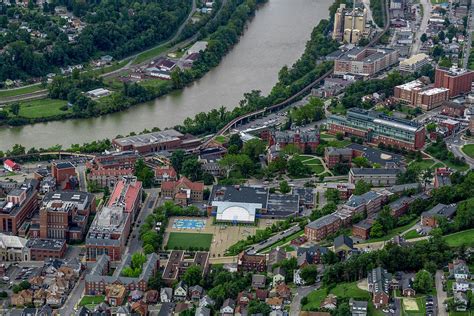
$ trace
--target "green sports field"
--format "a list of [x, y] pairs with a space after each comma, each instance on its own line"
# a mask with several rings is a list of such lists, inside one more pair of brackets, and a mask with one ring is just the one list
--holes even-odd
[[180, 249], [184, 250], [192, 248], [195, 249], [209, 249], [212, 241], [213, 235], [211, 234], [189, 233], [185, 233], [171, 232], [168, 241], [167, 245], [167, 249]]

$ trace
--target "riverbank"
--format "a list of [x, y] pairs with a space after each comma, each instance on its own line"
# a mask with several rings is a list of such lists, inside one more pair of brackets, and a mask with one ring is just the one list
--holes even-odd
[[[22, 114], [31, 112], [22, 109], [31, 107], [30, 101], [18, 103], [21, 110], [17, 111], [7, 107], [7, 116], [0, 116], [0, 124], [6, 124], [12, 126], [17, 126], [58, 120], [95, 117], [125, 110], [138, 104], [156, 99], [173, 91], [182, 89], [196, 80], [202, 77], [210, 70], [218, 65], [223, 58], [239, 40], [244, 31], [246, 24], [254, 15], [259, 6], [267, 2], [267, 0], [227, 0], [217, 15], [215, 21], [206, 27], [200, 37], [205, 37], [211, 44], [197, 59], [190, 70], [179, 70], [172, 72], [172, 80], [146, 80], [139, 83], [130, 85], [130, 89], [119, 81], [110, 80], [100, 85], [112, 91], [112, 95], [91, 101], [77, 98], [71, 100], [70, 90], [75, 90], [84, 92], [91, 89], [82, 84], [91, 74], [78, 74], [79, 80], [75, 76], [54, 78], [49, 87], [49, 96], [54, 99], [44, 99], [45, 106], [60, 99], [76, 105], [72, 107], [72, 112], [66, 106], [60, 111], [43, 111], [39, 106], [37, 111], [28, 115]], [[57, 89], [63, 89], [64, 93], [58, 92]], [[129, 93], [132, 87], [135, 93]], [[155, 85], [150, 83], [150, 81], [156, 81]]]
[[285, 64], [291, 65], [302, 55], [316, 23], [327, 17], [327, 10], [330, 5], [330, 0], [295, 0], [290, 3], [285, 0], [272, 0], [257, 11], [256, 16], [246, 27], [245, 34], [230, 52], [223, 59], [220, 65], [211, 70], [203, 77], [180, 91], [175, 91], [153, 101], [135, 106], [127, 110], [95, 118], [60, 121], [10, 128], [0, 128], [0, 149], [9, 149], [16, 143], [22, 144], [26, 147], [49, 147], [60, 143], [65, 149], [74, 143], [83, 143], [101, 137], [113, 138], [119, 134], [124, 135], [134, 131], [150, 130], [158, 125], [161, 129], [183, 123], [187, 117], [193, 117], [200, 112], [207, 112], [225, 105], [229, 110], [239, 106], [240, 101], [245, 93], [252, 90], [260, 90], [262, 95], [269, 94], [278, 80], [278, 73]]

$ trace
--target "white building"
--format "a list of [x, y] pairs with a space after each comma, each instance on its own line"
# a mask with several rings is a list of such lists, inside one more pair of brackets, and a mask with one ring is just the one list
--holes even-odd
[[6, 235], [4, 234], [0, 234], [0, 261], [4, 262], [21, 261], [30, 261], [30, 253], [28, 248], [26, 247], [27, 239], [15, 236]]
[[423, 53], [421, 53], [415, 55], [400, 62], [399, 66], [399, 70], [403, 72], [412, 73], [419, 71], [423, 66], [429, 63], [429, 56]]
[[98, 98], [110, 95], [112, 93], [108, 90], [103, 88], [100, 88], [96, 89], [86, 92], [86, 95], [93, 98]]

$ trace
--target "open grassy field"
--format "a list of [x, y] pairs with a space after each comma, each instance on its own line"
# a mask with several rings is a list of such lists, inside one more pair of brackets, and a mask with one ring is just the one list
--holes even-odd
[[397, 227], [389, 231], [385, 236], [378, 238], [371, 238], [361, 243], [367, 243], [380, 241], [384, 241], [388, 240], [401, 233], [407, 230], [418, 222], [419, 219], [417, 218], [408, 224], [403, 226]]
[[474, 158], [474, 144], [467, 144], [462, 147], [462, 151], [467, 155], [472, 158]]
[[413, 229], [409, 231], [403, 236], [405, 239], [411, 239], [421, 237], [421, 236], [415, 229]]
[[33, 118], [48, 117], [63, 114], [72, 110], [68, 109], [67, 111], [62, 111], [60, 107], [67, 105], [67, 101], [63, 100], [51, 99], [47, 98], [47, 99], [34, 100], [25, 102], [20, 104], [19, 116], [27, 118]]
[[325, 170], [319, 157], [311, 155], [298, 155], [293, 157], [296, 157], [294, 158], [301, 161], [301, 162], [309, 167], [313, 173], [318, 174], [322, 173]]
[[454, 247], [458, 247], [462, 245], [462, 244], [466, 244], [468, 246], [473, 246], [474, 244], [474, 229], [470, 229], [470, 230], [463, 231], [448, 235], [444, 236], [443, 238], [447, 243], [449, 246]]
[[160, 45], [158, 46], [153, 48], [142, 53], [137, 56], [133, 62], [134, 65], [139, 64], [143, 62], [158, 56], [159, 55], [171, 47], [168, 45]]
[[469, 165], [467, 164], [465, 164], [462, 166], [455, 165], [448, 161], [442, 161], [450, 168], [456, 170], [460, 172], [467, 171], [469, 169]]
[[409, 164], [409, 168], [417, 170], [422, 170], [431, 169], [435, 162], [431, 159], [424, 159], [419, 162], [415, 161], [413, 161]]
[[92, 305], [96, 305], [102, 302], [104, 302], [105, 298], [106, 297], [102, 295], [92, 296], [86, 295], [85, 297], [84, 295], [79, 303], [79, 306]]
[[351, 145], [351, 141], [347, 140], [340, 140], [342, 141], [336, 140], [331, 140], [329, 141], [328, 142], [328, 146], [331, 147], [342, 148], [347, 147], [350, 143]]
[[185, 233], [171, 232], [168, 240], [167, 247], [169, 249], [188, 249], [192, 248], [197, 249], [195, 248], [201, 249], [201, 248], [205, 249], [209, 249], [212, 241], [213, 235], [211, 234], [189, 233]]
[[225, 136], [221, 135], [220, 135], [216, 137], [215, 140], [217, 142], [222, 144], [226, 142], [227, 140], [227, 138]]
[[0, 90], [0, 98], [3, 97], [8, 97], [31, 93], [41, 90], [45, 89], [41, 87], [40, 84], [37, 84], [33, 85], [27, 86], [23, 88], [13, 89], [4, 89]]
[[449, 312], [449, 316], [474, 316], [474, 311], [468, 311], [462, 312], [452, 311], [454, 312]]
[[353, 298], [357, 299], [370, 301], [370, 295], [368, 291], [365, 291], [357, 287], [357, 282], [351, 283], [343, 283], [339, 284], [330, 290], [329, 292], [327, 288], [322, 288], [318, 290], [312, 292], [307, 296], [308, 300], [308, 303], [302, 307], [302, 310], [313, 310], [319, 307], [321, 303], [328, 294], [332, 294], [336, 295], [339, 299], [348, 298]]

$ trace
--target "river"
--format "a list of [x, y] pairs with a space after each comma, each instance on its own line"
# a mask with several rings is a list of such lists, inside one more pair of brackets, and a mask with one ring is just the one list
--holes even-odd
[[322, 19], [328, 18], [328, 9], [333, 0], [268, 0], [270, 1], [257, 11], [255, 16], [249, 24], [238, 44], [224, 58], [218, 66], [209, 72], [202, 78], [183, 90], [158, 98], [153, 101], [135, 106], [125, 111], [94, 118], [59, 121], [16, 127], [0, 127], [0, 150], [10, 149], [14, 144], [20, 144], [26, 147], [46, 148], [58, 144], [67, 147], [75, 143], [82, 143], [103, 138], [112, 138], [120, 134], [125, 135], [133, 131], [137, 132], [155, 127], [165, 128], [174, 126], [183, 122], [186, 117], [192, 117], [197, 113], [219, 107], [223, 105], [230, 109], [235, 107], [242, 98], [244, 93], [253, 90], [260, 90], [266, 95], [277, 80], [279, 70], [285, 65], [291, 65], [302, 53], [313, 28]]

